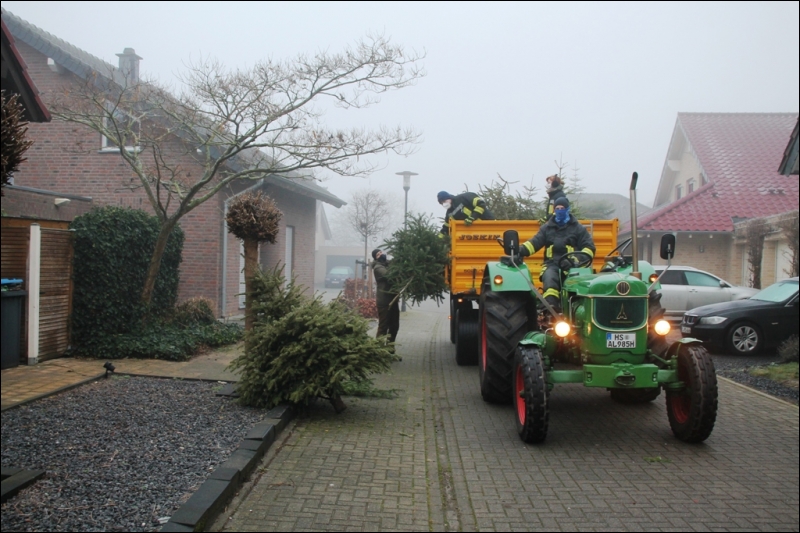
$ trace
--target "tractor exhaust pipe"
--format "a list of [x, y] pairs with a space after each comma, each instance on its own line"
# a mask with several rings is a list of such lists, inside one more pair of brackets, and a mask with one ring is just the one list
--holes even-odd
[[641, 280], [642, 276], [639, 271], [638, 256], [638, 231], [636, 205], [636, 188], [638, 177], [638, 172], [633, 172], [631, 181], [630, 190], [631, 225], [632, 239], [632, 270], [631, 275]]

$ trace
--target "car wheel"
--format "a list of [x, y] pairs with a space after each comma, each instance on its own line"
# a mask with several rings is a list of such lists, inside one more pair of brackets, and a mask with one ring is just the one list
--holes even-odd
[[755, 324], [751, 322], [740, 322], [732, 326], [728, 332], [727, 337], [727, 341], [728, 347], [732, 354], [739, 355], [754, 355], [758, 353], [762, 347], [763, 341], [761, 333]]

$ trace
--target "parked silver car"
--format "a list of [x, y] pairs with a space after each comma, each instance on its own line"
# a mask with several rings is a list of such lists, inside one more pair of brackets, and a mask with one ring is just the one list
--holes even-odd
[[[661, 304], [665, 309], [666, 318], [680, 320], [685, 312], [691, 309], [710, 304], [745, 299], [757, 293], [758, 289], [736, 286], [710, 273], [688, 266], [670, 266], [660, 281], [662, 287], [660, 291], [662, 295]], [[654, 266], [656, 272], [660, 275], [666, 267], [662, 266]]]

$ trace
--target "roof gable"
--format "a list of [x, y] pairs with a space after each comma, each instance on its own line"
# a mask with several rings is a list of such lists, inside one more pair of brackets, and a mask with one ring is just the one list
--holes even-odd
[[[747, 218], [760, 217], [797, 209], [799, 197], [797, 179], [781, 175], [778, 170], [787, 142], [798, 119], [798, 113], [679, 113], [673, 138], [681, 132], [708, 180], [707, 184], [677, 201], [667, 204], [639, 219], [638, 225], [642, 229], [666, 231], [733, 231], [733, 218]], [[665, 168], [659, 190], [668, 174]], [[620, 231], [631, 229], [628, 225]]]

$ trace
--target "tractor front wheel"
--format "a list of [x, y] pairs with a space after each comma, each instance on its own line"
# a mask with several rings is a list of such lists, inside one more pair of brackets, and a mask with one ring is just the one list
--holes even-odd
[[521, 439], [527, 443], [539, 443], [544, 441], [547, 434], [549, 419], [548, 401], [549, 397], [544, 366], [540, 349], [535, 346], [522, 346], [516, 349], [515, 365], [513, 375], [515, 416], [516, 414], [516, 428]]
[[485, 402], [506, 404], [512, 401], [512, 375], [515, 350], [518, 343], [527, 332], [528, 314], [531, 306], [528, 294], [520, 292], [493, 292], [484, 287], [481, 296], [479, 331], [479, 375], [481, 395]]
[[717, 381], [713, 362], [708, 352], [704, 347], [696, 345], [681, 345], [677, 355], [677, 378], [685, 384], [683, 390], [668, 390], [666, 402], [669, 421], [672, 430], [676, 437], [684, 442], [695, 443], [704, 441], [710, 436], [716, 420], [718, 401], [718, 392]]

